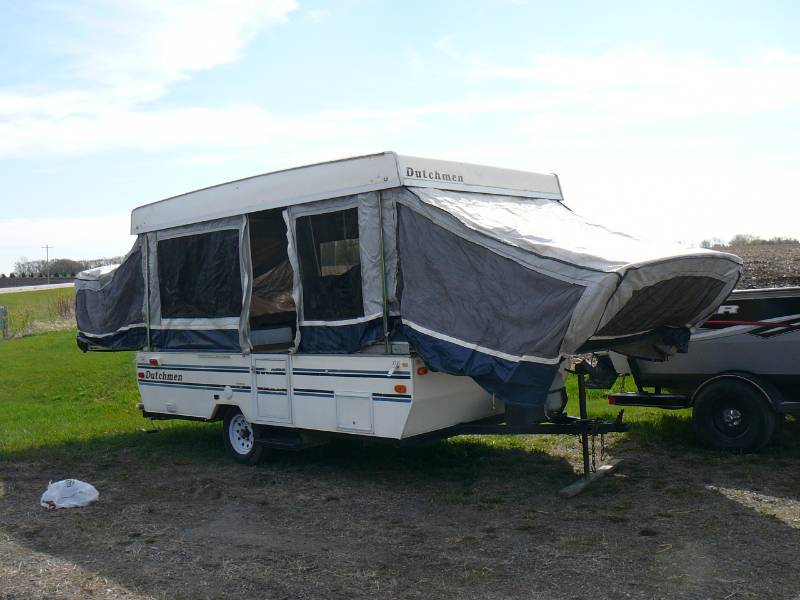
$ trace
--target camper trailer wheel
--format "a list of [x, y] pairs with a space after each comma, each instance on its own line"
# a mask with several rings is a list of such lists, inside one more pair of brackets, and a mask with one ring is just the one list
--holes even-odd
[[254, 428], [246, 419], [238, 407], [232, 407], [226, 412], [223, 422], [223, 438], [226, 449], [233, 459], [242, 464], [253, 465], [261, 461], [265, 451], [264, 446], [256, 442]]
[[723, 378], [709, 383], [701, 388], [694, 399], [693, 420], [694, 430], [702, 442], [714, 448], [744, 450], [758, 450], [769, 442], [775, 429], [775, 414], [766, 398], [749, 382], [743, 379]]

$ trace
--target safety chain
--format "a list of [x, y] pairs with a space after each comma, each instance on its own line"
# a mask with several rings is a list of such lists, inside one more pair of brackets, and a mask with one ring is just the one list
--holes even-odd
[[596, 463], [596, 451], [595, 447], [596, 437], [597, 437], [596, 433], [592, 433], [591, 438], [591, 472], [597, 472]]

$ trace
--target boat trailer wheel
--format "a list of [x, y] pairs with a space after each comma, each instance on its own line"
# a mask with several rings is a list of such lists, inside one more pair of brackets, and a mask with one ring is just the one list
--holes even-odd
[[722, 449], [753, 450], [759, 449], [768, 443], [775, 429], [775, 414], [768, 400], [749, 382], [733, 378], [723, 378], [710, 383], [699, 391], [694, 401], [693, 418], [695, 431], [701, 441], [710, 446]]

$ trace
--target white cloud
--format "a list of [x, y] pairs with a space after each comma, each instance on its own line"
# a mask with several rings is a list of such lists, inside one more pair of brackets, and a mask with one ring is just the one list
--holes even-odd
[[71, 36], [63, 41], [63, 48], [73, 59], [72, 73], [77, 78], [129, 94], [132, 99], [149, 98], [151, 94], [162, 92], [165, 86], [194, 72], [210, 69], [237, 60], [244, 46], [263, 28], [286, 21], [288, 14], [297, 8], [296, 0], [175, 0], [164, 2], [160, 0], [112, 1], [84, 0], [60, 9], [73, 27]]
[[[0, 88], [0, 156], [35, 157], [51, 154], [89, 152], [117, 146], [139, 146], [141, 137], [157, 133], [153, 130], [135, 131], [136, 127], [166, 120], [172, 115], [170, 111], [147, 110], [147, 103], [162, 96], [171, 83], [188, 77], [193, 73], [236, 61], [247, 43], [263, 28], [285, 21], [298, 4], [293, 0], [204, 0], [165, 2], [150, 0], [106, 2], [88, 0], [59, 7], [48, 6], [49, 10], [58, 12], [70, 26], [57, 43], [60, 55], [70, 58], [68, 72], [70, 84], [57, 87], [36, 80], [24, 86]], [[180, 119], [175, 134], [185, 128]]]
[[332, 140], [345, 135], [353, 140], [363, 136], [376, 139], [406, 130], [414, 124], [412, 115], [383, 121], [379, 115], [323, 113], [293, 117], [277, 115], [257, 106], [234, 106], [220, 109], [195, 108], [191, 107], [159, 110], [114, 110], [91, 115], [71, 116], [53, 120], [30, 117], [19, 118], [0, 124], [0, 156], [37, 156], [59, 154], [77, 155], [120, 148], [132, 148], [147, 151], [169, 148], [204, 146], [235, 148], [291, 142], [295, 143], [325, 139]]
[[[0, 89], [0, 157], [34, 157], [85, 154], [115, 149], [182, 149], [172, 160], [186, 164], [216, 165], [250, 155], [263, 156], [265, 169], [379, 150], [392, 146], [403, 151], [561, 174], [570, 201], [592, 217], [632, 230], [648, 226], [637, 219], [647, 214], [661, 234], [694, 239], [746, 231], [762, 235], [796, 235], [792, 219], [774, 219], [793, 210], [788, 195], [798, 188], [798, 151], [787, 151], [782, 164], [774, 162], [776, 141], [797, 149], [798, 130], [775, 131], [751, 160], [753, 132], [748, 140], [738, 138], [738, 127], [744, 117], [775, 113], [800, 106], [800, 55], [773, 50], [726, 62], [702, 56], [675, 56], [643, 48], [620, 49], [593, 56], [535, 54], [519, 64], [487, 66], [480, 57], [459, 51], [455, 35], [442, 36], [434, 45], [473, 85], [454, 86], [452, 100], [374, 107], [365, 102], [358, 108], [285, 115], [258, 105], [182, 106], [157, 109], [148, 102], [162, 95], [171, 83], [236, 59], [259, 29], [284, 21], [295, 7], [294, 1], [242, 2], [236, 11], [216, 2], [166, 5], [149, 0], [132, 8], [122, 2], [92, 13], [97, 4], [84, 4], [73, 20], [81, 21], [81, 33], [69, 47], [75, 84], [68, 88], [49, 88], [36, 81], [24, 88]], [[471, 144], [463, 143], [465, 130], [458, 130], [457, 142], [434, 134], [454, 124], [470, 127], [468, 117], [493, 116], [494, 130], [482, 130]], [[754, 196], [770, 206], [739, 225]], [[705, 134], [693, 130], [698, 120], [728, 124]], [[398, 148], [395, 140], [413, 139], [418, 146]]]
[[800, 105], [800, 55], [776, 51], [764, 52], [736, 63], [725, 63], [700, 56], [674, 56], [640, 48], [611, 51], [595, 57], [572, 57], [542, 54], [533, 56], [527, 65], [472, 68], [469, 73], [475, 77], [491, 80], [513, 80], [535, 86], [536, 92], [526, 94], [532, 99], [537, 95], [556, 93], [559, 98], [558, 110], [533, 116], [528, 124], [538, 131], [570, 133], [590, 129], [602, 129], [710, 115], [723, 116], [738, 116], [768, 112]]
[[[448, 102], [383, 108], [327, 111], [291, 117], [273, 113], [261, 106], [181, 107], [155, 110], [141, 99], [160, 95], [169, 82], [235, 59], [255, 28], [283, 20], [295, 4], [285, 1], [262, 6], [250, 1], [236, 17], [191, 16], [182, 4], [163, 14], [146, 4], [131, 16], [131, 31], [150, 23], [146, 39], [122, 43], [120, 52], [109, 52], [105, 58], [79, 60], [83, 73], [106, 85], [100, 92], [92, 89], [58, 90], [42, 94], [0, 89], [0, 134], [0, 156], [25, 157], [59, 154], [82, 154], [115, 148], [155, 149], [208, 144], [241, 147], [298, 140], [332, 140], [341, 135], [368, 135], [376, 141], [408, 128], [424, 126], [433, 116], [455, 117], [487, 114], [508, 115], [516, 134], [534, 135], [554, 143], [579, 140], [583, 144], [590, 135], [638, 135], [637, 128], [709, 115], [734, 117], [775, 111], [800, 105], [800, 56], [772, 50], [730, 65], [702, 57], [676, 57], [641, 49], [617, 50], [593, 57], [535, 55], [524, 66], [466, 67], [466, 73], [479, 80], [513, 79], [528, 88], [514, 93], [492, 92], [490, 84], [478, 97], [461, 95]], [[445, 54], [456, 54], [452, 36], [445, 36], [435, 44]], [[226, 14], [238, 12], [198, 10], [189, 13]], [[80, 59], [89, 51], [76, 51]], [[124, 34], [123, 41], [136, 36]]]
[[321, 9], [310, 9], [305, 11], [305, 15], [308, 20], [318, 23], [330, 17], [331, 12], [327, 9]]

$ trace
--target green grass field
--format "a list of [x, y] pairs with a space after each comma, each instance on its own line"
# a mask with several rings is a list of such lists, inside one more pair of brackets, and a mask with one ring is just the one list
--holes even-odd
[[[4, 366], [0, 382], [0, 454], [6, 458], [31, 456], [52, 450], [68, 454], [88, 452], [101, 453], [127, 447], [138, 454], [174, 444], [173, 452], [196, 455], [199, 450], [205, 459], [223, 452], [218, 437], [218, 425], [178, 421], [158, 422], [156, 426], [160, 431], [157, 435], [145, 433], [153, 427], [135, 407], [139, 399], [136, 387], [132, 352], [83, 354], [76, 348], [74, 330], [43, 333], [0, 343], [0, 360]], [[685, 411], [677, 415], [641, 409], [630, 414], [629, 420], [641, 425], [639, 435], [692, 444], [691, 431]], [[546, 450], [556, 444], [564, 444], [564, 438], [496, 436], [480, 440], [488, 448], [509, 448]], [[607, 405], [603, 394], [593, 391], [589, 393], [591, 414], [615, 416], [615, 410]], [[576, 396], [575, 381], [569, 381], [570, 396]], [[570, 407], [574, 414], [577, 410], [573, 399]]]
[[[132, 352], [84, 354], [76, 347], [74, 329], [36, 334], [0, 342], [0, 357], [3, 367], [0, 377], [0, 458], [26, 458], [57, 453], [63, 458], [99, 455], [124, 449], [142, 458], [170, 456], [190, 460], [225, 460], [218, 425], [184, 421], [162, 421], [154, 424], [143, 418], [135, 406], [138, 400]], [[645, 448], [650, 444], [659, 444], [699, 453], [708, 452], [699, 446], [693, 437], [690, 412], [636, 408], [626, 411], [625, 420], [633, 427], [630, 433], [611, 436], [616, 444], [630, 439]], [[574, 439], [566, 436], [507, 436], [473, 437], [465, 436], [448, 442], [456, 453], [466, 451], [479, 455], [501, 449], [535, 452], [558, 452], [577, 445]], [[19, 308], [28, 307], [45, 317], [48, 304], [55, 297], [73, 291], [66, 289], [3, 295], [2, 301]], [[603, 391], [589, 390], [589, 411], [592, 416], [616, 417], [617, 409], [608, 405]], [[568, 380], [569, 414], [577, 414], [577, 380], [573, 376]], [[792, 439], [781, 448], [766, 448], [766, 453], [779, 452], [800, 456], [800, 441]], [[406, 450], [402, 460], [425, 460], [425, 451]]]
[[36, 323], [43, 323], [54, 322], [60, 318], [59, 309], [59, 302], [63, 303], [65, 301], [72, 302], [75, 293], [72, 287], [9, 293], [0, 294], [0, 306], [8, 307], [9, 321], [9, 331], [12, 335], [25, 329]]
[[164, 436], [145, 433], [142, 429], [152, 429], [151, 423], [143, 418], [135, 406], [138, 401], [132, 352], [83, 354], [76, 346], [74, 330], [51, 332], [0, 342], [0, 360], [4, 366], [0, 380], [0, 458], [25, 457], [53, 451], [77, 456], [83, 453], [101, 453], [125, 447], [144, 450], [169, 443], [165, 438], [188, 441], [182, 448], [189, 452], [216, 446], [217, 438], [213, 426], [200, 423], [166, 422], [157, 424]]

